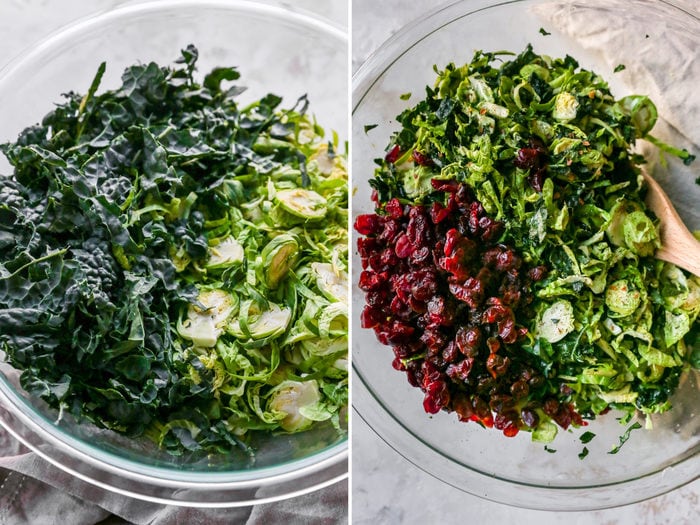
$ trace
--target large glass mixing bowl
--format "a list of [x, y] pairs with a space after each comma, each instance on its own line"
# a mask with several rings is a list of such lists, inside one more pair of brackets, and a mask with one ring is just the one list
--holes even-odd
[[[698, 373], [688, 373], [673, 401], [674, 409], [654, 419], [654, 430], [637, 430], [615, 456], [608, 453], [625, 429], [611, 413], [574, 432], [562, 432], [550, 446], [557, 453], [548, 453], [525, 432], [511, 439], [496, 431], [486, 431], [473, 423], [459, 423], [455, 414], [426, 415], [422, 406], [422, 393], [409, 385], [404, 374], [392, 370], [393, 352], [377, 343], [373, 331], [360, 328], [359, 314], [364, 304], [364, 294], [355, 286], [353, 293], [353, 406], [357, 412], [391, 447], [426, 472], [466, 492], [503, 503], [547, 510], [579, 510], [609, 507], [639, 501], [671, 490], [697, 478], [700, 472], [700, 429]], [[530, 41], [538, 53], [563, 57], [568, 54], [578, 59], [581, 65], [609, 78], [614, 95], [622, 96], [635, 91], [635, 85], [625, 85], [613, 73], [614, 66], [605, 62], [600, 53], [587, 49], [535, 13], [533, 7], [542, 1], [507, 1], [464, 0], [439, 10], [396, 33], [359, 69], [353, 80], [353, 216], [373, 211], [368, 180], [374, 173], [374, 159], [383, 157], [390, 133], [397, 129], [396, 115], [422, 98], [426, 87], [434, 82], [433, 64], [468, 63], [475, 50], [520, 52]], [[700, 20], [666, 2], [634, 1], [625, 9], [600, 9], [599, 18], [625, 35], [625, 28], [641, 30], [640, 40], [674, 32], [680, 40], [691, 43], [690, 50], [700, 47]], [[667, 169], [660, 166], [653, 172], [662, 181], [689, 226], [700, 229], [700, 188], [694, 185], [698, 165], [687, 167], [670, 159]], [[687, 82], [686, 111], [699, 111], [700, 99], [695, 86]], [[686, 144], [691, 130], [671, 129], [663, 138], [673, 144]], [[596, 434], [585, 460], [578, 457], [583, 447], [579, 437], [586, 429]], [[357, 250], [353, 249], [353, 282], [357, 283], [361, 267]], [[569, 1], [570, 10], [587, 6], [587, 1]], [[627, 70], [634, 70], [635, 62], [626, 62]], [[660, 68], [665, 61], [654, 56]], [[412, 93], [408, 101], [400, 95]]]
[[[256, 2], [231, 0], [171, 1], [137, 3], [80, 21], [48, 38], [0, 71], [0, 142], [13, 140], [23, 128], [41, 120], [66, 91], [87, 89], [101, 61], [108, 63], [102, 89], [117, 87], [122, 69], [137, 62], [170, 64], [190, 42], [200, 49], [199, 72], [205, 72], [216, 66], [237, 66], [248, 89], [241, 98], [253, 100], [272, 92], [282, 96], [289, 107], [303, 94], [308, 94], [310, 110], [326, 130], [336, 130], [342, 139], [347, 138], [347, 33], [329, 23], [290, 8]], [[238, 456], [170, 456], [148, 442], [133, 440], [64, 418], [56, 425], [57, 414], [18, 387], [18, 373], [1, 359], [0, 370], [0, 424], [38, 454], [69, 473], [106, 489], [148, 500], [181, 505], [202, 506], [234, 506], [273, 501], [309, 492], [347, 477], [347, 435], [340, 435], [329, 425], [292, 435], [260, 436], [252, 445], [257, 451], [254, 461]], [[4, 157], [0, 161], [0, 171], [6, 172], [10, 169]]]

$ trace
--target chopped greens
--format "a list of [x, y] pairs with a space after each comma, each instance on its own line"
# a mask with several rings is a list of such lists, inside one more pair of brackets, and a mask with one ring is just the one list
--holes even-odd
[[293, 108], [282, 109], [281, 98], [271, 93], [244, 107], [237, 102], [239, 72], [234, 68], [216, 68], [199, 81], [195, 77], [198, 50], [190, 45], [172, 69], [152, 63], [127, 67], [120, 88], [97, 93], [106, 66], [102, 63], [86, 96], [71, 92], [41, 123], [23, 130], [16, 142], [0, 145], [15, 173], [0, 176], [0, 349], [21, 373], [21, 386], [61, 412], [131, 436], [147, 436], [175, 456], [192, 451], [230, 453], [234, 447], [247, 448], [250, 434], [259, 431], [298, 432], [322, 420], [344, 433], [341, 409], [347, 405], [347, 243], [348, 198], [346, 157], [338, 153], [337, 136], [324, 141], [324, 132], [307, 113], [308, 101], [302, 96]]
[[595, 434], [589, 431], [585, 431], [580, 437], [580, 439], [581, 443], [586, 444], [590, 442], [595, 436]]
[[[612, 409], [648, 415], [668, 410], [681, 373], [698, 364], [698, 317], [700, 313], [700, 279], [652, 256], [659, 245], [658, 220], [644, 205], [645, 188], [639, 167], [645, 160], [632, 149], [637, 139], [645, 139], [688, 164], [695, 158], [687, 151], [664, 144], [650, 134], [657, 117], [656, 107], [647, 97], [636, 95], [615, 99], [604, 80], [594, 72], [580, 68], [574, 57], [553, 58], [536, 54], [529, 45], [521, 54], [476, 52], [470, 63], [437, 68], [435, 85], [426, 87], [426, 97], [397, 116], [401, 129], [393, 134], [370, 184], [375, 189], [377, 214], [389, 221], [398, 205], [429, 209], [437, 230], [446, 210], [455, 209], [456, 184], [467, 185], [492, 222], [503, 225], [497, 241], [516, 250], [526, 268], [542, 268], [546, 275], [532, 284], [533, 299], [526, 314], [514, 320], [528, 330], [525, 338], [499, 345], [512, 362], [526, 361], [545, 377], [544, 384], [510, 400], [516, 410], [507, 416], [522, 430], [531, 431], [534, 441], [548, 442], [555, 438], [558, 427], [586, 425], [572, 413], [592, 420]], [[449, 394], [425, 392], [467, 422], [469, 411], [453, 399], [467, 397], [475, 408], [480, 402], [478, 385], [471, 386], [467, 372], [456, 381], [455, 367], [463, 366], [460, 354], [452, 361], [421, 355], [431, 366], [430, 386], [448, 374]], [[453, 270], [449, 286], [488, 286], [475, 274], [458, 276]], [[412, 338], [425, 340], [437, 330], [446, 339], [454, 330], [452, 326], [413, 331]], [[479, 311], [472, 305], [454, 324], [474, 323]], [[479, 230], [466, 221], [460, 235]], [[586, 444], [594, 434], [585, 432], [581, 441]], [[466, 354], [472, 367], [476, 353]], [[623, 444], [636, 424], [625, 432]], [[488, 417], [481, 415], [471, 420], [484, 421]], [[485, 347], [479, 357], [489, 355]]]
[[632, 431], [642, 428], [641, 424], [638, 422], [636, 422], [631, 425], [625, 430], [624, 434], [619, 437], [619, 445], [613, 447], [607, 454], [614, 454], [618, 453], [620, 449], [629, 439]]

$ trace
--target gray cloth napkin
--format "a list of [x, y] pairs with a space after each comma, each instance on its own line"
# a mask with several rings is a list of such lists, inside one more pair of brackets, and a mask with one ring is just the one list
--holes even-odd
[[0, 525], [107, 525], [126, 524], [149, 525], [226, 525], [231, 524], [264, 525], [280, 523], [294, 525], [333, 525], [348, 523], [348, 485], [346, 481], [300, 497], [259, 506], [224, 509], [199, 509], [155, 504], [126, 497], [107, 491], [72, 477], [25, 448], [0, 426]]

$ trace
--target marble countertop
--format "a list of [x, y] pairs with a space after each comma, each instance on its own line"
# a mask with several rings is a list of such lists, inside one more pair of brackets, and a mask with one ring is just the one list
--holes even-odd
[[[487, 501], [463, 492], [446, 484], [417, 468], [387, 445], [355, 413], [353, 418], [352, 473], [352, 522], [358, 524], [395, 524], [454, 523], [461, 522], [485, 524], [516, 523], [523, 524], [552, 525], [565, 522], [570, 525], [601, 524], [609, 525], [674, 524], [697, 523], [700, 518], [700, 480], [665, 495], [640, 503], [611, 509], [588, 512], [550, 512], [521, 509]], [[352, 68], [353, 72], [388, 38], [405, 24], [418, 18], [445, 2], [436, 0], [352, 0]]]

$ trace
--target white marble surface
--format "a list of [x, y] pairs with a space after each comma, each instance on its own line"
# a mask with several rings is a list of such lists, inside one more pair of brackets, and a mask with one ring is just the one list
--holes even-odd
[[[386, 445], [355, 413], [353, 418], [352, 471], [352, 522], [358, 524], [422, 524], [455, 523], [493, 524], [510, 523], [546, 525], [565, 523], [569, 525], [593, 524], [598, 525], [688, 524], [700, 522], [700, 480], [668, 494], [634, 505], [592, 512], [549, 512], [520, 509], [483, 500], [454, 488], [423, 472]], [[424, 15], [427, 11], [445, 3], [437, 0], [353, 0], [352, 13], [352, 68], [354, 72], [381, 43], [405, 24]]]

